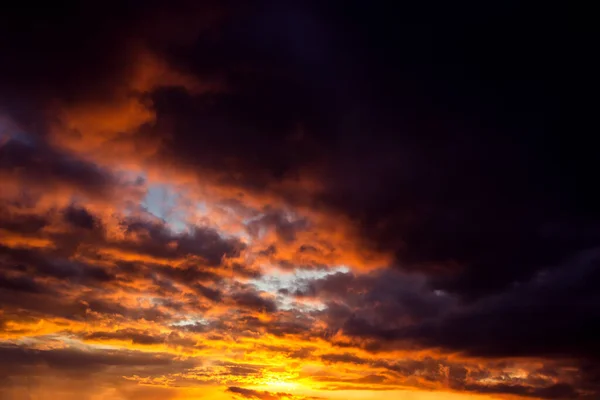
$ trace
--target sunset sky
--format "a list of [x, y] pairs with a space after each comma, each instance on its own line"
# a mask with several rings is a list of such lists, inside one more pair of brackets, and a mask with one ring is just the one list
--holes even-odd
[[416, 7], [383, 2], [323, 0], [193, 1], [124, 0], [11, 5], [0, 12], [0, 400], [375, 400], [600, 399], [600, 196], [591, 102], [582, 101], [588, 94], [594, 24], [560, 9], [516, 7], [502, 2], [472, 6]]

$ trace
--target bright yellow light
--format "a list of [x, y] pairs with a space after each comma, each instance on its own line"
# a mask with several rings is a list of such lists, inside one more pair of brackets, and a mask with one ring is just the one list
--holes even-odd
[[298, 383], [281, 380], [270, 380], [265, 382], [265, 385], [272, 389], [281, 390], [285, 389], [286, 390], [293, 390], [297, 389], [299, 385], [297, 384]]

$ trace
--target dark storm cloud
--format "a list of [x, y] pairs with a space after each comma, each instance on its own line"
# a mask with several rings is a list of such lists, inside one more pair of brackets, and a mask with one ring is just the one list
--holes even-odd
[[[356, 4], [345, 7], [344, 17], [332, 15], [328, 6], [311, 3], [304, 6], [275, 6], [267, 12], [253, 10], [218, 27], [219, 34], [201, 36], [189, 50], [170, 55], [201, 75], [222, 74], [231, 90], [209, 96], [189, 94], [179, 89], [164, 89], [153, 94], [158, 123], [144, 134], [167, 129], [172, 133], [161, 150], [166, 158], [218, 174], [221, 183], [265, 191], [272, 183], [296, 177], [309, 167], [324, 189], [317, 195], [281, 192], [291, 203], [302, 202], [349, 216], [358, 226], [366, 244], [380, 250], [393, 252], [402, 268], [431, 271], [437, 275], [436, 286], [470, 299], [501, 290], [598, 243], [600, 239], [594, 193], [589, 185], [572, 185], [577, 176], [591, 178], [591, 154], [579, 157], [573, 151], [584, 147], [575, 138], [565, 147], [560, 136], [549, 131], [555, 117], [555, 97], [544, 89], [551, 84], [550, 66], [558, 50], [549, 44], [557, 33], [542, 21], [537, 30], [530, 27], [527, 17], [519, 17], [506, 36], [503, 19], [487, 14], [479, 19], [448, 10], [453, 17], [417, 18], [406, 25], [388, 17], [399, 13]], [[508, 5], [498, 15], [511, 14]]]
[[597, 294], [596, 283], [600, 277], [598, 251], [584, 254], [567, 263], [559, 270], [542, 274], [530, 282], [499, 295], [481, 301], [455, 314], [451, 314], [437, 321], [431, 321], [409, 333], [413, 337], [431, 345], [437, 345], [482, 356], [527, 356], [568, 357], [573, 356], [600, 359], [600, 348], [595, 338], [600, 334], [600, 299]]
[[[196, 71], [222, 71], [233, 90], [206, 99], [175, 90], [154, 93], [158, 123], [174, 127], [174, 134], [165, 149], [202, 170], [233, 171], [222, 182], [260, 190], [309, 166], [315, 169], [323, 190], [307, 202], [317, 207], [349, 216], [357, 225], [365, 243], [378, 250], [394, 252], [398, 267], [428, 275], [429, 293], [384, 285], [385, 279], [369, 292], [380, 320], [368, 322], [356, 317], [345, 324], [348, 334], [374, 329], [379, 339], [394, 339], [401, 322], [429, 321], [435, 327], [421, 339], [429, 346], [441, 346], [476, 354], [503, 355], [583, 356], [597, 352], [589, 339], [595, 334], [596, 299], [562, 282], [551, 283], [562, 299], [558, 306], [550, 295], [535, 299], [534, 281], [541, 274], [570, 269], [567, 261], [600, 243], [598, 195], [589, 183], [593, 176], [593, 144], [583, 130], [566, 140], [558, 122], [561, 91], [550, 93], [555, 69], [565, 65], [555, 57], [572, 51], [552, 40], [559, 34], [578, 39], [579, 31], [559, 30], [536, 17], [534, 25], [524, 12], [506, 32], [504, 19], [488, 14], [478, 19], [450, 12], [451, 17], [397, 24], [395, 12], [351, 4], [338, 20], [325, 7], [277, 8], [271, 13], [246, 16], [242, 25], [225, 26], [223, 36], [199, 39], [192, 54], [216, 54], [214, 58], [187, 59]], [[297, 26], [307, 27], [307, 48], [315, 34], [320, 40], [315, 49], [328, 48], [314, 65], [308, 53], [291, 45], [278, 47], [280, 41], [293, 45]], [[263, 31], [279, 33], [276, 39], [244, 34], [260, 23]], [[456, 334], [444, 335], [445, 324], [434, 319], [456, 318]], [[460, 317], [453, 317], [452, 304], [473, 302]], [[553, 332], [548, 346], [533, 341], [549, 329]], [[539, 321], [543, 329], [524, 332], [529, 321]], [[511, 321], [524, 329], [517, 334], [508, 332]], [[598, 277], [590, 273], [584, 281], [598, 284]], [[187, 132], [219, 132], [213, 135], [193, 136]], [[511, 9], [506, 6], [497, 15], [510, 15]], [[189, 151], [202, 148], [205, 158]], [[530, 307], [518, 307], [519, 300], [526, 300]], [[305, 202], [306, 197], [294, 198], [290, 202]], [[351, 84], [343, 79], [352, 74]], [[236, 51], [219, 52], [222, 47]], [[481, 351], [470, 349], [482, 344]]]
[[5, 179], [17, 178], [20, 183], [40, 187], [50, 190], [56, 187], [65, 186], [90, 195], [101, 196], [107, 195], [110, 190], [119, 182], [112, 174], [92, 163], [50, 147], [40, 139], [35, 139], [29, 136], [26, 140], [10, 139], [4, 143], [0, 142], [0, 175]]
[[[377, 350], [394, 343], [400, 346], [416, 345], [492, 358], [513, 357], [575, 358], [599, 360], [600, 352], [595, 339], [600, 333], [598, 324], [600, 305], [595, 289], [598, 278], [598, 251], [591, 251], [579, 255], [560, 268], [538, 274], [535, 278], [500, 294], [488, 296], [472, 303], [460, 303], [451, 295], [432, 291], [432, 287], [415, 285], [410, 278], [385, 272], [376, 277], [360, 276], [352, 279], [338, 274], [311, 283], [308, 287], [319, 294], [344, 303], [331, 303], [323, 317], [332, 329], [342, 329], [348, 336], [373, 339], [366, 348]], [[367, 286], [362, 284], [371, 280]]]
[[[197, 171], [223, 185], [279, 196], [289, 203], [348, 218], [359, 233], [362, 246], [394, 255], [395, 268], [422, 276], [417, 280], [388, 273], [378, 276], [356, 277], [345, 273], [301, 285], [288, 294], [325, 297], [327, 309], [313, 315], [324, 318], [331, 332], [341, 331], [353, 338], [368, 339], [371, 350], [399, 342], [492, 358], [510, 356], [573, 357], [589, 364], [590, 386], [600, 355], [597, 339], [600, 304], [596, 289], [600, 283], [597, 260], [575, 260], [600, 244], [600, 192], [596, 188], [597, 154], [591, 108], [586, 102], [594, 66], [587, 24], [572, 24], [561, 8], [526, 9], [509, 4], [465, 9], [452, 5], [433, 13], [397, 5], [372, 5], [357, 1], [260, 2], [232, 12], [201, 33], [187, 26], [185, 15], [200, 16], [200, 10], [134, 2], [87, 7], [82, 5], [4, 12], [0, 21], [0, 108], [28, 129], [43, 131], [54, 118], [41, 111], [55, 100], [70, 104], [111, 99], [131, 75], [138, 40], [161, 60], [181, 68], [201, 81], [223, 81], [226, 91], [200, 95], [175, 86], [143, 94], [156, 116], [156, 123], [143, 126], [137, 134], [144, 140], [161, 139], [155, 162]], [[64, 184], [98, 196], [115, 185], [113, 178], [95, 165], [37, 142], [10, 141], [0, 147], [0, 171], [18, 175], [22, 182], [38, 185]], [[195, 255], [214, 267], [240, 254], [242, 243], [201, 227], [180, 235], [147, 221], [125, 221], [123, 226], [142, 240], [115, 244], [117, 248], [172, 260]], [[70, 317], [83, 315], [88, 306], [62, 304], [59, 299], [46, 299], [37, 279], [21, 277], [18, 269], [0, 276], [0, 286], [28, 294], [20, 299], [0, 293], [2, 303]], [[216, 275], [196, 266], [155, 270], [173, 281], [202, 281], [196, 292], [216, 301], [221, 296], [203, 284]], [[497, 385], [494, 392], [551, 398], [572, 397], [572, 388], [561, 384], [540, 389]], [[275, 302], [244, 290], [231, 296], [238, 307], [276, 313]], [[286, 241], [293, 241], [302, 226], [274, 214], [259, 220]], [[35, 234], [47, 223], [43, 217], [8, 223], [9, 229]], [[123, 306], [90, 301], [88, 308], [109, 314], [131, 315]], [[72, 276], [75, 268], [26, 266], [49, 276]], [[85, 214], [65, 216], [81, 229], [95, 225]], [[307, 178], [317, 189], [278, 184]], [[259, 274], [238, 263], [233, 270], [250, 277]], [[464, 385], [464, 390], [483, 391], [492, 389]], [[237, 394], [258, 396], [238, 388]]]
[[[344, 3], [345, 14], [334, 13], [336, 3], [294, 2], [237, 9], [199, 35], [178, 46], [150, 46], [166, 60], [205, 80], [218, 75], [229, 88], [222, 93], [197, 95], [173, 87], [151, 92], [157, 124], [142, 128], [142, 135], [152, 136], [170, 132], [157, 157], [182, 165], [216, 172], [221, 182], [263, 191], [282, 179], [294, 179], [308, 167], [324, 187], [318, 195], [280, 192], [292, 202], [304, 202], [349, 216], [359, 227], [366, 245], [394, 253], [403, 268], [445, 271], [435, 285], [470, 299], [505, 288], [598, 243], [596, 196], [588, 185], [574, 185], [575, 177], [590, 177], [592, 147], [579, 135], [565, 144], [561, 135], [549, 131], [556, 117], [560, 91], [549, 92], [554, 74], [562, 64], [556, 54], [573, 52], [552, 39], [563, 34], [574, 38], [580, 33], [549, 24], [536, 16], [534, 29], [529, 9], [517, 13], [508, 5], [493, 12], [448, 9], [432, 16], [412, 7], [383, 9], [356, 2]], [[91, 68], [91, 54], [79, 53], [63, 78], [58, 67], [50, 63], [46, 85], [54, 95], [84, 87], [75, 76], [109, 87], [125, 64], [121, 35], [139, 36], [153, 44], [157, 38], [142, 28], [138, 20], [154, 13], [152, 6], [146, 15], [136, 15], [134, 1], [112, 16], [109, 5], [94, 11], [94, 22], [86, 25], [86, 18], [66, 18], [67, 26], [83, 32], [73, 36], [68, 29], [51, 29], [45, 48], [25, 35], [22, 47], [42, 57], [80, 47], [110, 54], [100, 69]], [[502, 16], [517, 14], [508, 33]], [[293, 238], [292, 230], [279, 229], [284, 238]], [[6, 76], [14, 75], [18, 69], [10, 63]], [[177, 6], [167, 16], [177, 21]], [[399, 22], [389, 16], [406, 15]], [[84, 9], [81, 16], [90, 17], [90, 10]], [[107, 35], [105, 26], [116, 26]], [[168, 32], [171, 24], [160, 25]], [[543, 12], [556, 16], [551, 8]]]
[[[3, 16], [2, 47], [11, 55], [3, 65], [3, 89], [17, 92], [28, 88], [27, 94], [32, 96], [57, 92], [70, 93], [83, 90], [90, 84], [97, 85], [97, 89], [101, 89], [99, 81], [85, 79], [92, 77], [101, 77], [100, 82], [121, 68], [120, 61], [124, 60], [124, 53], [113, 53], [118, 47], [118, 36], [124, 28], [123, 24], [133, 11], [130, 4], [124, 5], [118, 13], [109, 3], [93, 9], [66, 3], [60, 7], [42, 8], [34, 10], [19, 6], [13, 7]], [[100, 53], [112, 56], [109, 58], [96, 57]], [[112, 19], [113, 25], [111, 30], [106, 23]], [[8, 78], [21, 78], [12, 82]], [[43, 69], [45, 73], [38, 73]]]
[[208, 21], [213, 20], [219, 8], [211, 1], [195, 4], [185, 1], [168, 2], [127, 0], [123, 2], [109, 1], [94, 5], [71, 1], [51, 6], [42, 6], [35, 9], [16, 4], [5, 11], [0, 18], [0, 43], [4, 56], [4, 61], [0, 67], [0, 110], [8, 112], [15, 120], [38, 133], [43, 133], [54, 117], [45, 114], [49, 105], [55, 101], [72, 104], [111, 100], [117, 92], [126, 88], [132, 76], [141, 46], [158, 48], [175, 39], [197, 32]]

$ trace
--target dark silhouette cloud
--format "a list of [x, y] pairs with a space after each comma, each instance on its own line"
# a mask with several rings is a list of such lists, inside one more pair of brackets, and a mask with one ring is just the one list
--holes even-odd
[[73, 226], [90, 230], [94, 229], [97, 226], [98, 222], [93, 215], [83, 208], [78, 207], [74, 206], [69, 206], [65, 211], [64, 217], [66, 221], [73, 225]]
[[[406, 279], [399, 275], [394, 285], [388, 276], [383, 281], [389, 284], [389, 288], [370, 284], [368, 292], [358, 292], [345, 298], [346, 304], [358, 304], [362, 306], [338, 315], [334, 314], [328, 317], [332, 327], [339, 327], [350, 336], [374, 338], [384, 342], [405, 341], [486, 357], [515, 357], [522, 356], [598, 358], [599, 353], [594, 339], [598, 332], [598, 300], [593, 288], [597, 273], [597, 251], [583, 254], [567, 263], [565, 267], [538, 275], [531, 281], [517, 286], [499, 295], [490, 295], [474, 303], [460, 304], [446, 294], [437, 294], [426, 286], [411, 292], [395, 291]], [[339, 291], [352, 291], [368, 278], [357, 278], [348, 281], [347, 286], [332, 286]], [[577, 335], [578, 341], [572, 341], [570, 335]]]
[[16, 178], [20, 183], [48, 190], [52, 190], [58, 187], [65, 186], [92, 196], [106, 196], [119, 182], [110, 172], [90, 162], [72, 155], [50, 147], [40, 139], [31, 138], [31, 141], [21, 141], [14, 138], [0, 144], [0, 176], [9, 181]]

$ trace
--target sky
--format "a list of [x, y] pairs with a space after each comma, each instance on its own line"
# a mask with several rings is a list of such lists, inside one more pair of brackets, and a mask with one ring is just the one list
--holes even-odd
[[0, 400], [166, 400], [387, 400], [600, 399], [600, 197], [597, 182], [593, 78], [596, 72], [592, 39], [597, 27], [585, 10], [528, 6], [503, 2], [432, 6], [360, 1], [264, 0], [251, 1], [111, 0], [38, 5], [14, 4], [0, 13]]

